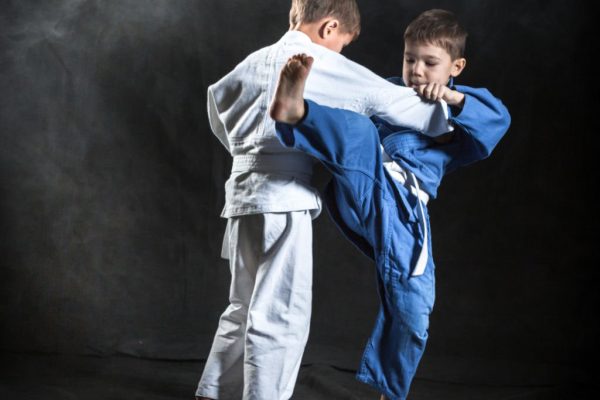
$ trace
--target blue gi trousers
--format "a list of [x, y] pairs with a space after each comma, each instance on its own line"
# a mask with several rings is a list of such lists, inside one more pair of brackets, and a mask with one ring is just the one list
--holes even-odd
[[[424, 275], [411, 276], [411, 271], [415, 264], [422, 245], [423, 235], [419, 228], [418, 199], [408, 188], [392, 179], [383, 165], [378, 131], [368, 117], [350, 111], [326, 107], [306, 100], [307, 114], [297, 125], [277, 124], [277, 133], [283, 144], [307, 153], [318, 159], [334, 176], [324, 196], [331, 216], [347, 237], [376, 263], [377, 281], [381, 304], [372, 334], [368, 341], [356, 378], [374, 387], [391, 399], [405, 399], [426, 345], [428, 334], [429, 316], [432, 310], [435, 296], [434, 265], [431, 253], [431, 243], [428, 243], [429, 259]], [[424, 213], [429, 227], [428, 213]]]

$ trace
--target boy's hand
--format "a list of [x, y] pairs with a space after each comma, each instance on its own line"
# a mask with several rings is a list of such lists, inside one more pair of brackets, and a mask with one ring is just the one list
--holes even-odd
[[430, 83], [421, 85], [416, 88], [417, 93], [425, 99], [432, 101], [444, 100], [448, 105], [462, 107], [464, 100], [464, 94], [457, 91], [451, 89], [444, 85], [437, 83], [432, 82]]

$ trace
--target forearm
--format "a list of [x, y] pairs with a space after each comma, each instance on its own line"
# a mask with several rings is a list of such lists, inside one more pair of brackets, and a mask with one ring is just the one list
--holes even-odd
[[462, 131], [471, 138], [472, 143], [477, 147], [477, 154], [475, 158], [479, 159], [487, 157], [506, 132], [510, 124], [511, 119], [508, 111], [501, 101], [493, 96], [490, 92], [485, 89], [480, 89], [465, 87], [459, 87], [458, 90], [465, 94], [463, 105], [457, 114], [453, 112], [451, 119], [452, 123], [459, 125]]

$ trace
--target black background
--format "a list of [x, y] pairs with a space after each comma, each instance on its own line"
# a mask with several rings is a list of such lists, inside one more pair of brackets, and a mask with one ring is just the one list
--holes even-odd
[[[0, 344], [3, 351], [108, 355], [117, 353], [164, 359], [200, 359], [206, 357], [219, 316], [228, 301], [229, 269], [219, 255], [225, 221], [220, 216], [231, 159], [209, 130], [206, 114], [206, 89], [252, 51], [275, 42], [287, 29], [288, 1], [148, 0], [99, 1], [85, 0], [1, 0], [0, 15]], [[598, 221], [593, 194], [598, 178], [595, 162], [598, 109], [592, 12], [584, 1], [364, 1], [359, 1], [363, 20], [361, 36], [343, 54], [384, 76], [401, 74], [402, 34], [408, 22], [425, 9], [439, 7], [455, 11], [468, 29], [467, 68], [456, 83], [486, 87], [504, 101], [512, 115], [512, 126], [490, 159], [448, 176], [430, 207], [437, 274], [437, 297], [424, 364], [437, 376], [452, 372], [435, 365], [480, 365], [481, 380], [497, 381], [502, 375], [488, 373], [499, 365], [550, 365], [553, 373], [564, 368], [575, 371], [597, 355], [598, 253], [593, 231]], [[355, 369], [378, 307], [372, 264], [342, 238], [324, 213], [315, 223], [315, 269], [313, 322], [306, 359]], [[515, 369], [503, 369], [508, 377]]]

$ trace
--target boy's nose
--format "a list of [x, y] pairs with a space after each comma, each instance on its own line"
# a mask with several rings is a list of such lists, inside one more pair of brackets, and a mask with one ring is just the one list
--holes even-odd
[[415, 74], [420, 75], [418, 76], [423, 75], [424, 66], [423, 63], [415, 63]]
[[417, 62], [418, 63], [413, 64], [412, 69], [412, 74], [414, 75], [421, 76], [423, 71], [422, 65], [421, 64]]

